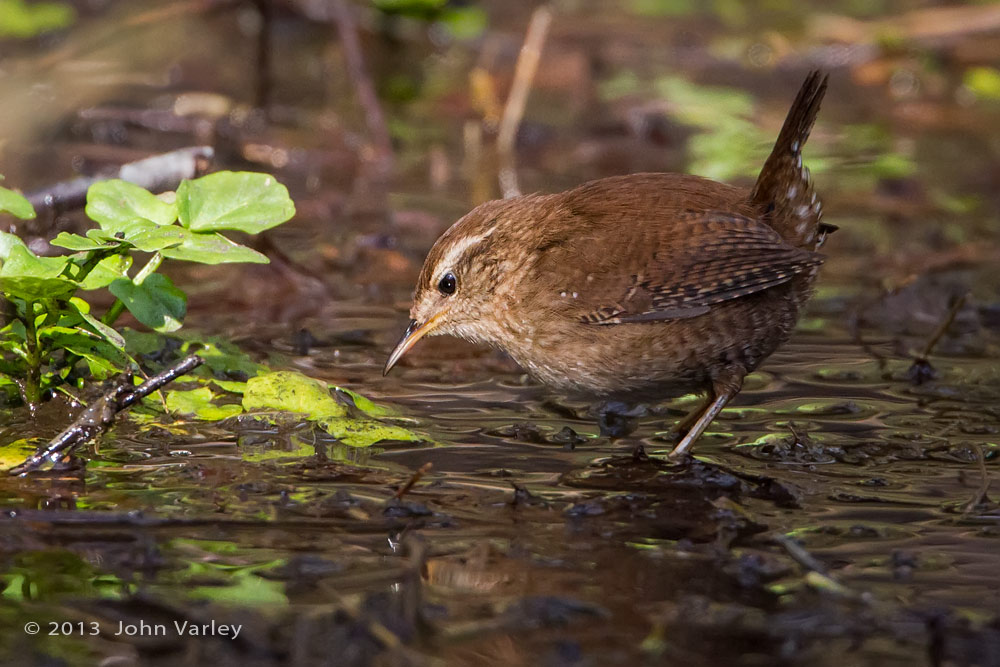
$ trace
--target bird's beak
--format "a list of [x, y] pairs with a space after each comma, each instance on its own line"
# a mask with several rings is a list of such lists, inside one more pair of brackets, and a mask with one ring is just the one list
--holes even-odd
[[387, 375], [403, 355], [420, 339], [438, 326], [440, 319], [444, 313], [443, 311], [434, 316], [423, 324], [419, 324], [417, 320], [411, 319], [403, 335], [392, 351], [383, 369], [383, 376]]

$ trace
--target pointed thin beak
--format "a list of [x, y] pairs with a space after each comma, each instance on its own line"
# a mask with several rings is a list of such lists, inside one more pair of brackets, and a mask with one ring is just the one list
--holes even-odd
[[429, 320], [423, 324], [419, 324], [416, 320], [411, 319], [403, 335], [392, 351], [383, 369], [383, 376], [387, 375], [403, 355], [420, 339], [436, 327], [440, 318], [443, 314], [443, 312], [434, 316]]

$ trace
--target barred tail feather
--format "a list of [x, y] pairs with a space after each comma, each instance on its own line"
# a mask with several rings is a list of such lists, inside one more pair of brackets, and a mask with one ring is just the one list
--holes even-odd
[[809, 249], [818, 247], [827, 233], [836, 227], [821, 223], [822, 206], [813, 188], [808, 168], [803, 166], [801, 152], [813, 126], [827, 87], [828, 76], [814, 70], [807, 77], [790, 109], [774, 146], [759, 175], [751, 195], [751, 200], [764, 214], [764, 220], [790, 244]]

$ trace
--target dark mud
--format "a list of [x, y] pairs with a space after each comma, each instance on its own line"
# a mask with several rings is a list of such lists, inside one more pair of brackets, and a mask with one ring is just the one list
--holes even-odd
[[[770, 137], [808, 63], [832, 68], [833, 87], [808, 151], [829, 221], [842, 227], [828, 242], [819, 292], [795, 337], [761, 368], [697, 446], [690, 466], [665, 464], [670, 427], [697, 399], [689, 396], [655, 408], [626, 439], [604, 438], [588, 407], [545, 392], [498, 354], [445, 339], [426, 340], [385, 380], [380, 365], [405, 323], [405, 305], [424, 251], [450, 222], [495, 188], [495, 169], [463, 156], [461, 124], [475, 115], [467, 78], [476, 50], [436, 45], [423, 37], [366, 41], [379, 84], [411, 78], [424, 95], [386, 105], [396, 138], [395, 179], [387, 183], [371, 155], [328, 25], [279, 11], [273, 62], [282, 63], [269, 113], [207, 110], [253, 97], [255, 78], [239, 62], [253, 47], [237, 28], [245, 19], [222, 12], [178, 17], [171, 30], [215, 36], [182, 57], [144, 52], [135, 62], [101, 51], [127, 83], [74, 99], [81, 108], [46, 108], [56, 126], [25, 123], [24, 138], [5, 147], [0, 171], [27, 190], [87, 169], [208, 139], [221, 149], [217, 167], [272, 170], [292, 189], [300, 217], [270, 235], [272, 266], [245, 270], [201, 268], [174, 276], [192, 295], [187, 326], [232, 339], [253, 355], [359, 391], [392, 408], [428, 442], [352, 449], [302, 423], [272, 427], [241, 419], [206, 425], [123, 423], [84, 453], [87, 465], [27, 479], [0, 479], [0, 652], [6, 664], [334, 665], [1000, 665], [1000, 491], [993, 487], [1000, 453], [1000, 403], [997, 161], [990, 149], [1000, 118], [995, 102], [969, 100], [961, 80], [965, 67], [991, 66], [993, 35], [907, 42], [896, 52], [874, 54], [861, 33], [846, 57], [820, 24], [789, 5], [733, 25], [712, 13], [647, 17], [584, 4], [556, 21], [520, 137], [522, 189], [551, 190], [613, 172], [688, 167], [695, 133], [655, 92], [658, 78], [671, 75], [742, 91], [751, 98], [753, 126]], [[494, 73], [506, 86], [530, 7], [491, 3]], [[56, 434], [71, 415], [55, 403], [33, 425], [21, 411], [4, 411], [0, 442]], [[175, 624], [240, 624], [239, 637], [178, 636]], [[970, 295], [925, 362], [913, 366], [957, 295]], [[35, 243], [80, 221], [71, 214], [26, 227]], [[57, 86], [59, 70], [31, 69], [32, 49], [21, 45], [19, 68]], [[127, 79], [133, 67], [158, 72], [173, 62], [172, 82]], [[197, 118], [171, 112], [184, 94], [203, 106]], [[83, 17], [90, 31], [117, 19], [114, 8]], [[116, 635], [120, 627], [164, 626], [164, 635]], [[796, 36], [795, 53], [773, 34], [779, 23]], [[635, 89], [622, 90], [621, 72], [637, 76]]]

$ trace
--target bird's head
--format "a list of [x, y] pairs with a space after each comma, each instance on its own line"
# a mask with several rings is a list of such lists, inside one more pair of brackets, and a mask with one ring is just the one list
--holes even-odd
[[503, 293], [511, 288], [516, 280], [517, 268], [523, 264], [523, 236], [530, 231], [534, 204], [543, 197], [530, 196], [484, 203], [459, 220], [436, 241], [425, 260], [415, 290], [408, 327], [388, 358], [384, 368], [385, 375], [412, 346], [423, 336], [449, 334], [475, 342], [497, 344]]

